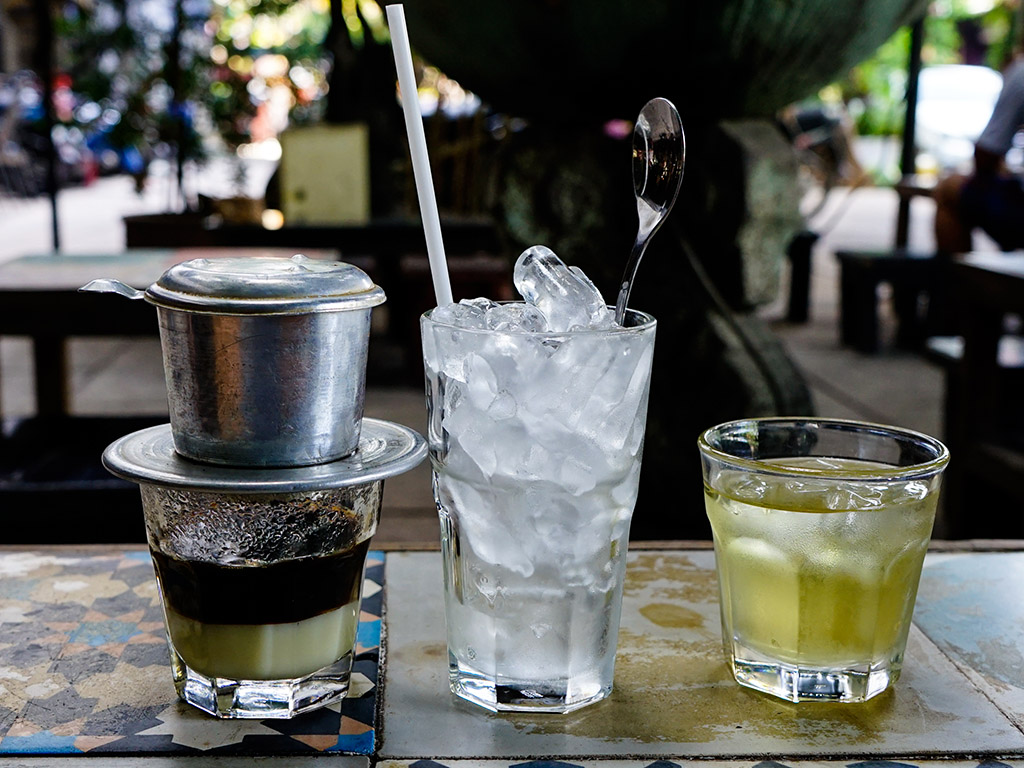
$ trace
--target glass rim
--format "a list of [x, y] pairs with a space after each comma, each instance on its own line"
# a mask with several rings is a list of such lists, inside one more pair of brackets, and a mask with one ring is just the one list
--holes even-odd
[[[436, 321], [431, 316], [437, 306], [422, 313], [421, 318], [436, 326], [469, 333], [480, 334], [504, 334], [511, 336], [557, 338], [597, 335], [637, 334], [649, 330], [653, 330], [657, 324], [657, 320], [650, 314], [639, 310], [626, 308], [627, 315], [635, 317], [639, 320], [640, 324], [623, 327], [616, 325], [609, 328], [587, 328], [571, 331], [537, 331], [515, 330], [498, 330], [483, 328], [468, 328], [445, 322]], [[501, 305], [526, 303], [521, 300], [502, 300], [494, 303]], [[611, 305], [607, 305], [614, 313], [615, 307]]]
[[[754, 417], [724, 422], [704, 430], [698, 438], [698, 448], [702, 454], [737, 467], [763, 474], [790, 477], [876, 481], [913, 479], [938, 473], [949, 463], [949, 449], [939, 440], [922, 432], [886, 424], [850, 419], [806, 417]], [[911, 440], [935, 451], [937, 455], [929, 461], [903, 466], [881, 465], [877, 468], [858, 468], [838, 469], [815, 467], [799, 467], [771, 464], [764, 460], [737, 456], [711, 445], [708, 438], [713, 433], [755, 424], [831, 427], [844, 431], [868, 432]]]

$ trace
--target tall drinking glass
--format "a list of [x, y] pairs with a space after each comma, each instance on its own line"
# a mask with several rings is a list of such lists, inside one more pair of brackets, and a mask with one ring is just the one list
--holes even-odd
[[434, 321], [429, 311], [421, 319], [429, 417], [429, 451], [442, 533], [450, 686], [454, 694], [494, 711], [570, 711], [604, 698], [611, 691], [630, 521], [637, 493], [656, 323], [650, 315], [630, 310], [624, 327], [563, 332], [537, 332], [466, 329]]
[[706, 507], [713, 531], [725, 652], [738, 683], [789, 700], [864, 701], [882, 692], [900, 676], [921, 570], [934, 520], [941, 474], [949, 459], [946, 447], [932, 437], [892, 427], [847, 421], [782, 418], [735, 421], [711, 428], [700, 437]]

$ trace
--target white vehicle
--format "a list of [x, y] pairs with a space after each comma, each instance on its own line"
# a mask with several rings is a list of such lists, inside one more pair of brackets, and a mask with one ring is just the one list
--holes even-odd
[[987, 124], [1002, 87], [1002, 74], [985, 66], [961, 65], [939, 65], [924, 68], [919, 75], [915, 139], [919, 151], [918, 166], [934, 165], [937, 171], [971, 171], [974, 151], [974, 144]]

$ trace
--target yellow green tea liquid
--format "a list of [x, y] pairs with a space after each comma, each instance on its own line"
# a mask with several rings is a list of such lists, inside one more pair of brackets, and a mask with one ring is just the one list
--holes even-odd
[[[739, 682], [796, 701], [808, 699], [854, 701], [867, 699], [883, 690], [899, 676], [922, 564], [934, 519], [937, 496], [921, 481], [882, 482], [752, 475], [738, 472], [721, 474], [713, 488], [705, 488], [707, 512], [713, 529], [719, 580], [725, 647]], [[776, 461], [787, 466], [829, 466], [836, 469], [878, 469], [879, 465], [850, 460], [817, 458]]]

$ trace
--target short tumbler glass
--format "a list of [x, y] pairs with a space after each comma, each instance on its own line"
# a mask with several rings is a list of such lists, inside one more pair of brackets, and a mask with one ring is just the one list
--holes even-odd
[[433, 321], [429, 312], [421, 319], [429, 412], [429, 447], [435, 496], [441, 523], [450, 684], [454, 694], [493, 711], [569, 712], [602, 699], [611, 692], [630, 522], [637, 493], [656, 323], [648, 314], [630, 311], [624, 328], [557, 333], [463, 329]]
[[163, 605], [176, 692], [188, 703], [219, 718], [287, 718], [338, 701], [346, 695], [354, 656], [365, 558], [379, 515], [383, 480], [355, 486], [313, 491], [256, 494], [182, 489], [145, 484], [141, 486], [148, 538]]
[[712, 527], [719, 584], [724, 648], [737, 683], [792, 701], [862, 702], [884, 691], [900, 675], [919, 579], [935, 516], [941, 476], [950, 456], [942, 443], [923, 434], [887, 426], [838, 420], [767, 418], [728, 422], [705, 431], [699, 439], [707, 514]]

